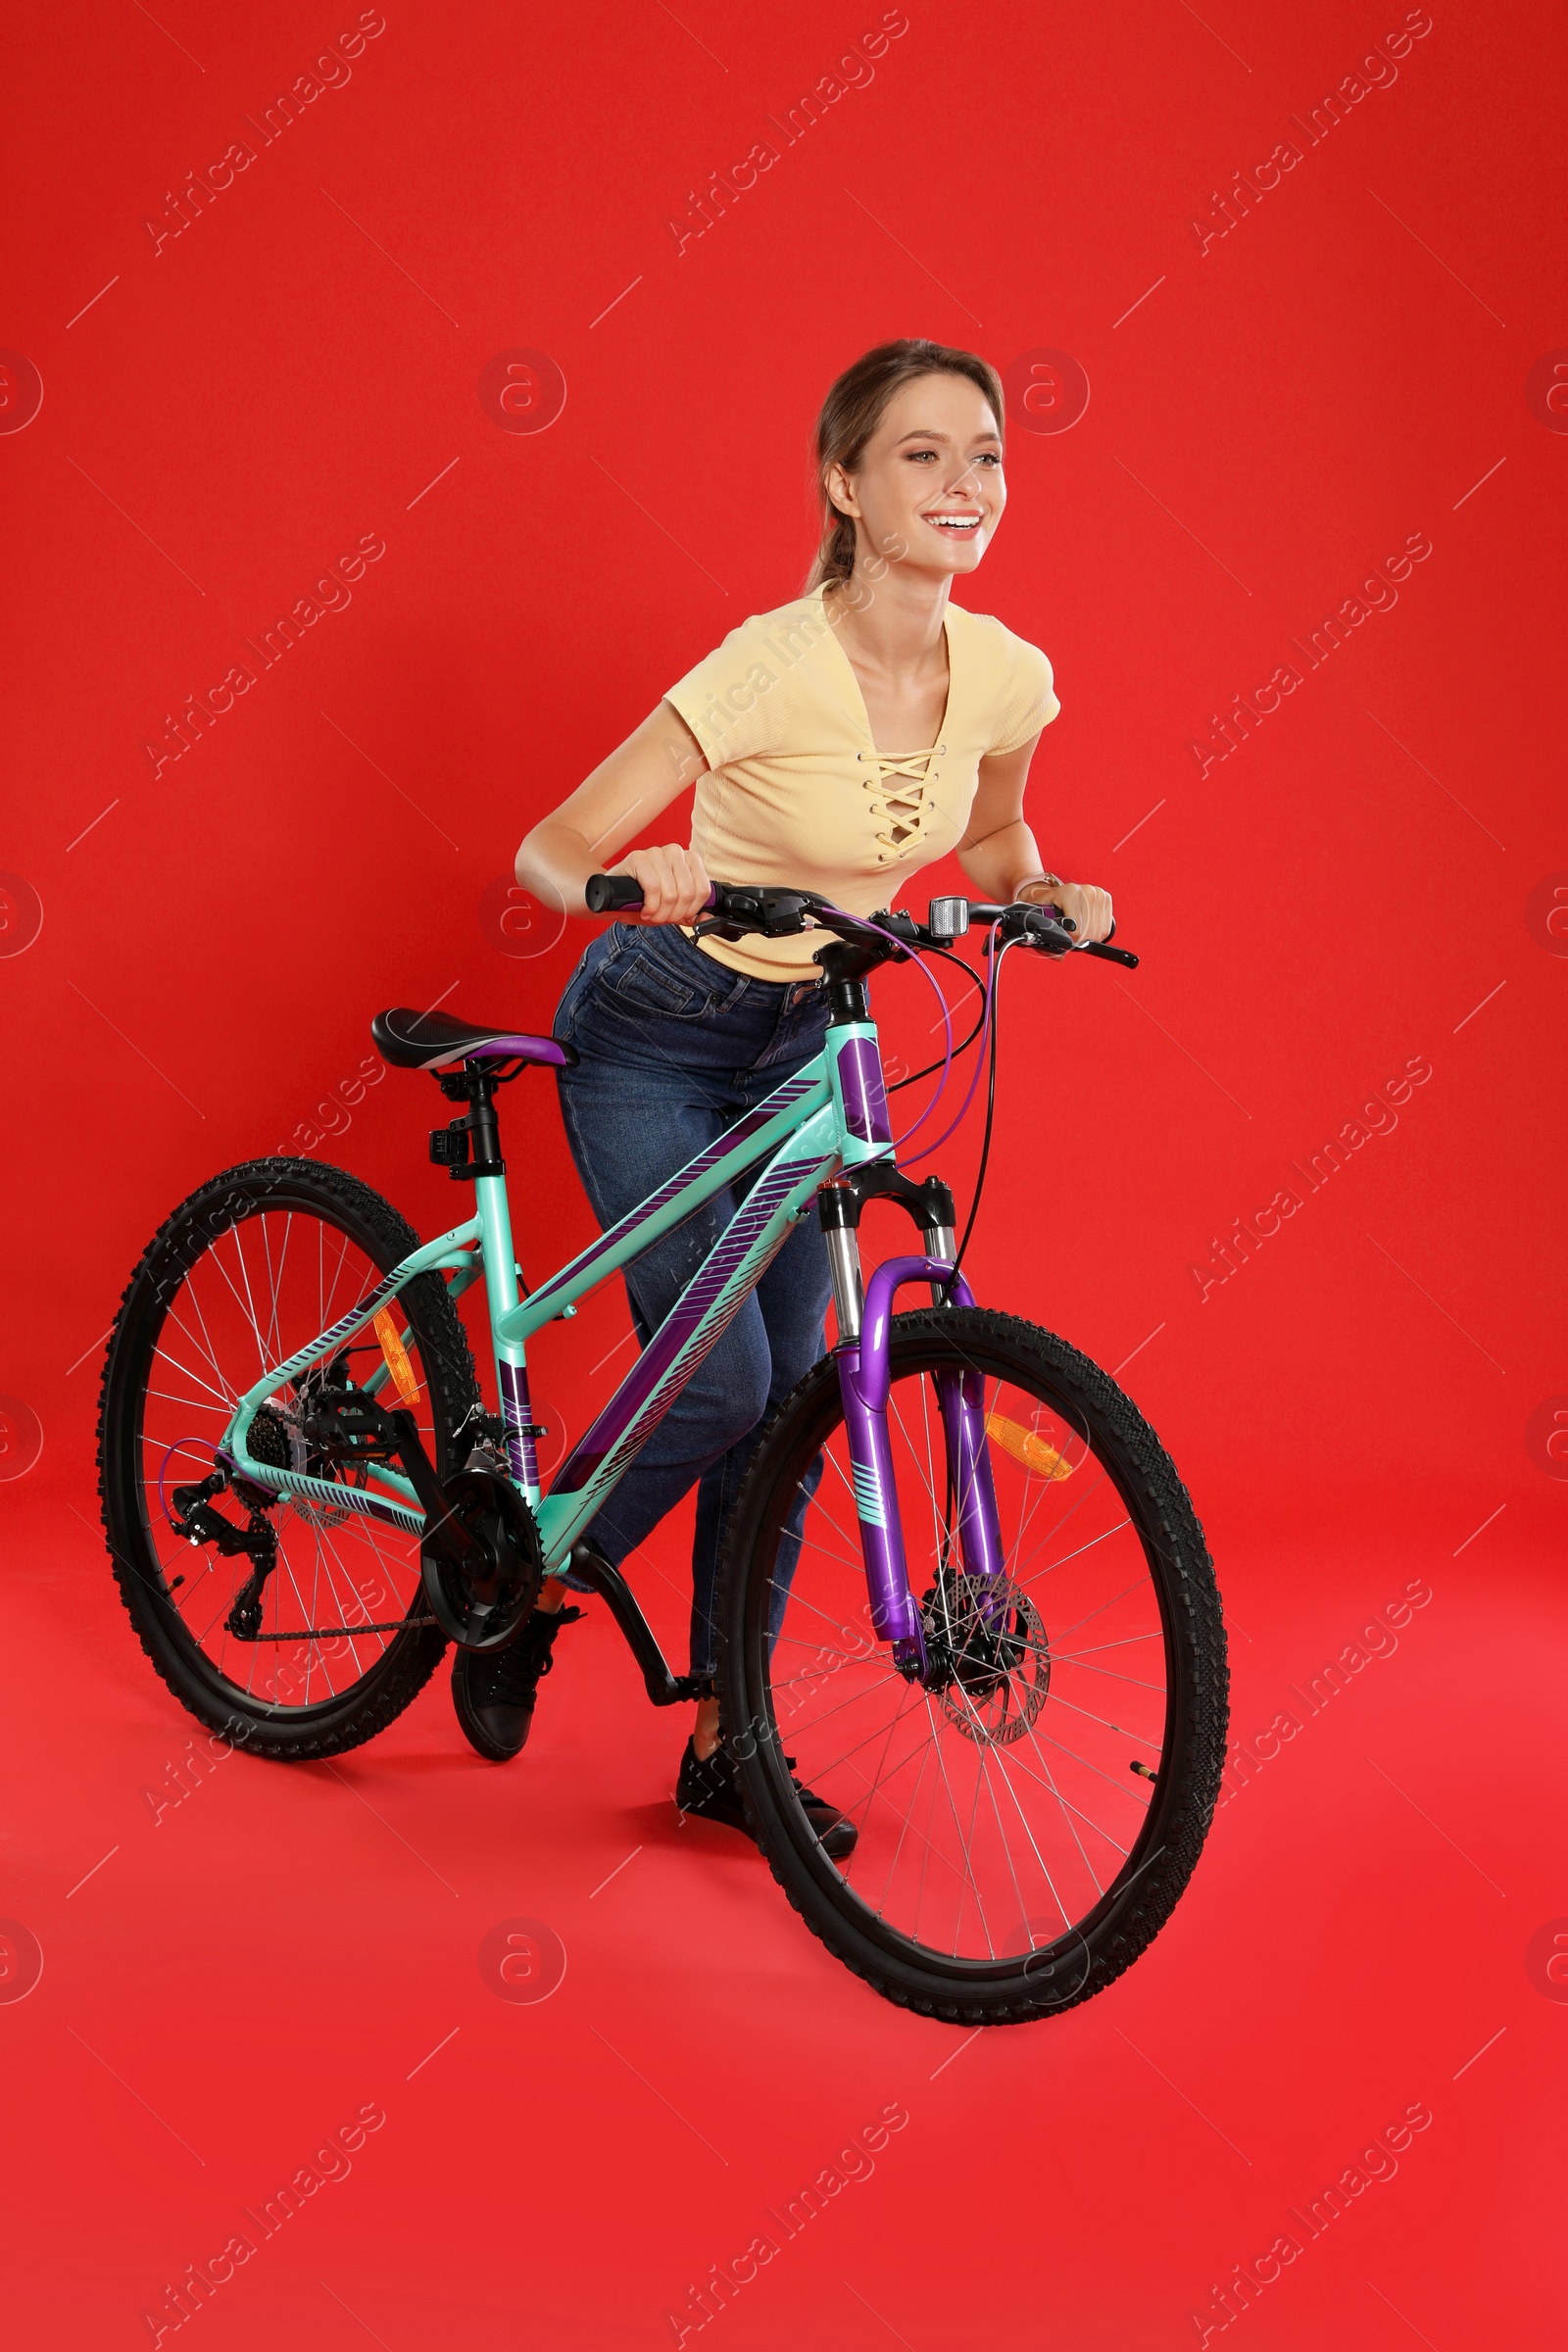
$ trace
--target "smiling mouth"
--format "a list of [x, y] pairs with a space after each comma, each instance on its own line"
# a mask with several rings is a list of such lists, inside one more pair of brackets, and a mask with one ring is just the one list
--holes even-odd
[[979, 514], [928, 514], [922, 517], [928, 524], [953, 536], [973, 536], [981, 526], [983, 518]]

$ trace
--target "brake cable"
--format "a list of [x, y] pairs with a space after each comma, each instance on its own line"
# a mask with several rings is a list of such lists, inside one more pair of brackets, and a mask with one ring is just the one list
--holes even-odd
[[987, 1073], [987, 1095], [982, 1146], [970, 1209], [954, 1260], [953, 1269], [943, 1288], [943, 1304], [949, 1305], [976, 1221], [986, 1181], [993, 1135], [1000, 1024], [999, 985], [1001, 964], [1009, 948], [1019, 943], [1014, 939], [998, 941], [994, 936], [992, 967], [989, 977], [988, 1007], [990, 1030], [986, 1059]]
[[[897, 1081], [885, 1089], [890, 1094], [903, 1090], [940, 1069], [944, 1071], [973, 1045], [984, 1027], [986, 1016], [986, 983], [966, 960], [944, 948], [932, 946], [922, 952], [937, 956], [962, 972], [978, 992], [981, 1009], [973, 1027], [960, 1044], [953, 1048], [950, 1055]], [[941, 1093], [941, 1088], [933, 1099], [933, 1107]]]
[[[919, 1153], [913, 1155], [916, 1162], [926, 1159], [939, 1150], [961, 1126], [968, 1114], [979, 1079], [981, 1063], [978, 1062], [957, 1112], [949, 1125], [934, 1141], [924, 1146]], [[997, 946], [1000, 926], [992, 925], [988, 951], [992, 957], [992, 964], [984, 985], [985, 1004], [980, 1030], [982, 1059], [986, 1052], [985, 1041], [988, 1025], [994, 1021], [996, 981], [999, 964]]]

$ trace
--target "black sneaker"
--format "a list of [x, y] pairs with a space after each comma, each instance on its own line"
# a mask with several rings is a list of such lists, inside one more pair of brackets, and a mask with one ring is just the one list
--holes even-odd
[[539, 1681], [553, 1669], [553, 1644], [560, 1628], [582, 1617], [583, 1609], [568, 1606], [553, 1613], [534, 1609], [514, 1641], [499, 1651], [478, 1652], [460, 1649], [454, 1660], [451, 1682], [454, 1706], [459, 1725], [474, 1749], [489, 1760], [508, 1761], [518, 1753], [529, 1736]]
[[[722, 1742], [705, 1759], [698, 1758], [693, 1740], [689, 1739], [682, 1758], [675, 1794], [677, 1806], [685, 1813], [753, 1835], [746, 1813], [738, 1769]], [[804, 1810], [829, 1858], [842, 1859], [854, 1850], [858, 1836], [855, 1825], [830, 1802], [804, 1788], [797, 1778], [793, 1783]], [[786, 1763], [793, 1772], [794, 1758], [785, 1758]]]

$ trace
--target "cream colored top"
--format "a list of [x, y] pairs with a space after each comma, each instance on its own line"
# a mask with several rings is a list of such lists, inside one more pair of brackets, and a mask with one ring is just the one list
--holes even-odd
[[[727, 882], [807, 889], [858, 915], [886, 907], [914, 872], [947, 855], [966, 831], [982, 758], [1017, 749], [1058, 714], [1051, 664], [1045, 654], [993, 618], [948, 605], [949, 700], [938, 741], [931, 747], [900, 756], [878, 754], [858, 680], [825, 614], [821, 588], [774, 612], [747, 619], [666, 696], [696, 736], [710, 765], [696, 785], [691, 841], [710, 874]], [[782, 982], [821, 977], [810, 956], [821, 936], [811, 931], [787, 939], [702, 940], [706, 953], [747, 976]]]

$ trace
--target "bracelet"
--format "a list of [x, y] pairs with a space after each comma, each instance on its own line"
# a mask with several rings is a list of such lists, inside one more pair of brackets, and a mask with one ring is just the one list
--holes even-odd
[[1047, 872], [1031, 878], [1019, 887], [1017, 895], [1022, 898], [1025, 892], [1031, 890], [1038, 884], [1049, 890], [1060, 890], [1066, 887], [1059, 875]]

